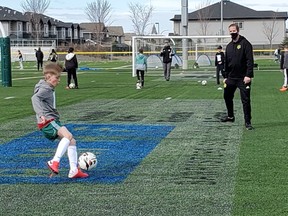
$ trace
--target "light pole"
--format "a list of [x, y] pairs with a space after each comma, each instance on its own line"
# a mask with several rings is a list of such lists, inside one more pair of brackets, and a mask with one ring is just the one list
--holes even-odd
[[223, 0], [221, 0], [221, 36], [225, 35], [224, 34], [223, 27]]
[[158, 26], [157, 35], [161, 34], [160, 33], [160, 27], [159, 22], [157, 22], [154, 24]]
[[[181, 3], [181, 16], [182, 34], [183, 36], [187, 36], [188, 34], [188, 0], [182, 0]], [[188, 47], [188, 43], [187, 39], [182, 39], [183, 43], [182, 44], [183, 55], [182, 53], [183, 64], [182, 69], [188, 69], [188, 50], [187, 45]]]

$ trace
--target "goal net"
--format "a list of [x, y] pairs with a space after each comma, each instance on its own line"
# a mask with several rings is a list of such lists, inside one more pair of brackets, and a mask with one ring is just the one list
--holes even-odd
[[231, 36], [160, 36], [136, 36], [132, 37], [132, 76], [135, 77], [136, 75], [135, 62], [135, 58], [140, 48], [142, 48], [147, 58], [147, 72], [151, 75], [160, 75], [162, 72], [162, 57], [160, 57], [160, 53], [163, 48], [165, 42], [168, 41], [173, 51], [174, 55], [172, 59], [171, 67], [174, 68], [184, 70], [188, 70], [196, 66], [199, 67], [210, 66], [208, 65], [214, 64], [215, 56], [216, 51], [217, 53], [217, 48], [220, 44], [225, 50], [226, 44], [231, 40]]

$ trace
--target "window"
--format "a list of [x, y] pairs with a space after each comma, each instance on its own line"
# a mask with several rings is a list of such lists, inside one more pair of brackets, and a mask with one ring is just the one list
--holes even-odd
[[44, 27], [44, 34], [45, 36], [49, 36], [49, 29], [48, 25], [45, 24]]
[[76, 29], [74, 29], [74, 38], [77, 39], [78, 37], [78, 30]]
[[27, 23], [26, 28], [27, 26], [27, 32], [31, 33], [32, 31], [31, 23]]
[[65, 32], [65, 28], [62, 28], [62, 29], [61, 33], [62, 31], [62, 37], [60, 38], [65, 39], [66, 35]]
[[243, 28], [244, 30], [244, 22], [242, 21], [238, 22], [234, 21], [233, 23], [238, 25], [240, 27], [238, 28], [242, 30]]
[[17, 22], [17, 32], [21, 32], [22, 30], [22, 23], [21, 22]]

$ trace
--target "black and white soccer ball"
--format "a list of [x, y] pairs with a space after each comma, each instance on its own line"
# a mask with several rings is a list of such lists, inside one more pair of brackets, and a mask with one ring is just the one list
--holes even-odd
[[137, 82], [136, 85], [136, 89], [141, 89], [141, 87], [142, 87], [140, 82]]
[[202, 80], [201, 83], [201, 85], [205, 86], [206, 84], [207, 86], [207, 81], [206, 80]]
[[81, 154], [78, 160], [79, 167], [84, 170], [88, 170], [87, 171], [92, 169], [93, 168], [97, 166], [97, 160], [96, 155], [90, 152], [86, 152]]
[[69, 86], [70, 89], [74, 89], [76, 87], [74, 83], [70, 83]]

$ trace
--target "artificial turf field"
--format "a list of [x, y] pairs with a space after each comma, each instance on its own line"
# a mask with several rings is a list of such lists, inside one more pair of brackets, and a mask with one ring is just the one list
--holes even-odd
[[[288, 215], [287, 194], [287, 126], [287, 93], [278, 91], [284, 81], [278, 65], [272, 60], [256, 60], [260, 68], [256, 69], [252, 89], [252, 121], [255, 131], [245, 131], [243, 116], [238, 90], [235, 96], [235, 107], [236, 119], [235, 123], [222, 123], [218, 120], [226, 113], [221, 90], [215, 85], [214, 68], [192, 69], [187, 71], [173, 70], [171, 80], [167, 83], [161, 75], [161, 70], [147, 72], [145, 86], [142, 90], [135, 90], [136, 78], [131, 77], [131, 62], [118, 61], [108, 62], [82, 62], [80, 66], [97, 68], [78, 72], [79, 90], [65, 90], [66, 76], [61, 77], [61, 84], [56, 88], [58, 110], [61, 114], [61, 119], [73, 132], [78, 142], [78, 152], [91, 151], [97, 155], [98, 166], [89, 172], [90, 178], [81, 180], [68, 180], [67, 175], [67, 158], [63, 158], [59, 175], [51, 179], [48, 178], [49, 173], [44, 163], [51, 158], [57, 144], [49, 142], [37, 131], [30, 98], [35, 84], [41, 77], [41, 72], [35, 71], [35, 63], [25, 63], [23, 72], [12, 66], [13, 87], [0, 87], [0, 158], [0, 215], [174, 215]], [[203, 87], [198, 81], [205, 79], [209, 85]]]

